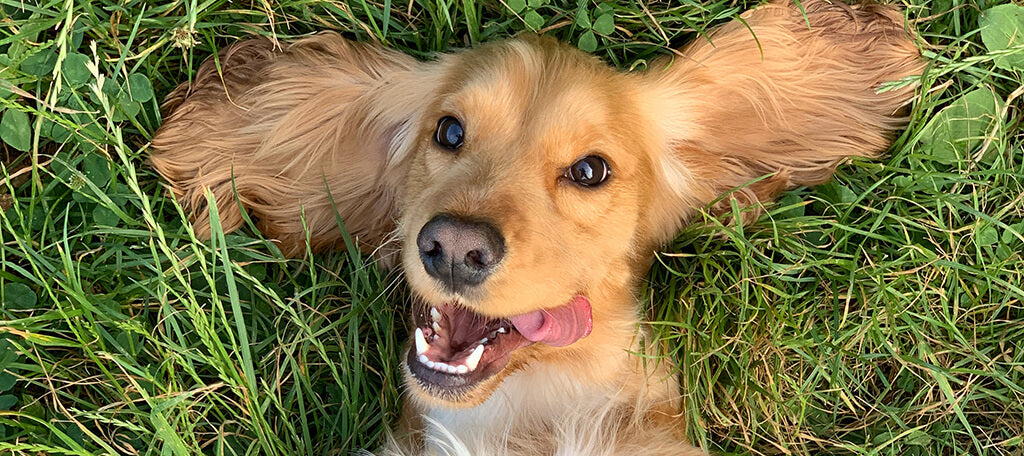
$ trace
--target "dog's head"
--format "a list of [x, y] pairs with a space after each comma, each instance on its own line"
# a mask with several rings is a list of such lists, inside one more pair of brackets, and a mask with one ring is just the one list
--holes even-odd
[[[445, 57], [436, 65], [438, 83], [425, 99], [407, 143], [410, 153], [398, 224], [404, 269], [413, 294], [413, 341], [406, 360], [407, 382], [415, 397], [432, 404], [457, 407], [476, 405], [488, 398], [505, 377], [532, 362], [580, 363], [573, 372], [594, 372], [596, 378], [614, 369], [635, 331], [636, 313], [632, 294], [656, 246], [668, 240], [692, 213], [734, 187], [742, 206], [769, 200], [788, 187], [825, 181], [841, 158], [884, 150], [892, 114], [907, 95], [906, 91], [879, 95], [871, 87], [917, 70], [913, 46], [878, 52], [903, 67], [853, 71], [824, 87], [800, 83], [826, 81], [841, 64], [833, 49], [813, 41], [793, 47], [791, 29], [759, 23], [754, 17], [755, 32], [767, 48], [762, 55], [746, 29], [734, 23], [712, 36], [715, 47], [699, 45], [687, 52], [690, 62], [659, 61], [645, 74], [623, 74], [575, 48], [549, 39], [525, 37]], [[787, 72], [816, 58], [823, 67], [804, 74]], [[861, 96], [878, 105], [850, 110], [843, 102], [862, 103]]]
[[419, 395], [456, 406], [474, 405], [485, 399], [504, 377], [533, 359], [552, 356], [571, 357], [613, 339], [620, 347], [628, 334], [611, 334], [617, 323], [635, 319], [628, 293], [636, 263], [649, 254], [644, 217], [653, 202], [659, 138], [651, 133], [653, 122], [629, 78], [582, 52], [553, 40], [528, 37], [448, 56], [437, 65], [441, 83], [420, 116], [412, 147], [399, 225], [405, 274], [416, 297], [414, 308], [415, 342], [406, 362], [410, 385]]
[[787, 187], [823, 182], [845, 156], [870, 156], [886, 149], [890, 132], [901, 124], [893, 115], [910, 97], [912, 88], [877, 92], [879, 84], [918, 73], [922, 65], [897, 12], [880, 6], [852, 7], [808, 0], [801, 9], [781, 2], [756, 9], [673, 56], [651, 62], [643, 73], [622, 73], [570, 46], [546, 38], [522, 37], [422, 63], [403, 55], [326, 34], [304, 39], [280, 52], [268, 41], [249, 41], [223, 51], [219, 62], [204, 63], [193, 86], [181, 88], [169, 97], [170, 116], [154, 138], [152, 162], [195, 216], [198, 234], [207, 232], [205, 189], [213, 190], [225, 229], [238, 228], [244, 221], [233, 200], [237, 196], [265, 233], [278, 239], [287, 253], [338, 245], [337, 217], [370, 250], [390, 231], [401, 241], [401, 262], [413, 294], [413, 338], [404, 369], [413, 397], [423, 403], [453, 407], [472, 406], [486, 400], [505, 377], [534, 363], [557, 362], [598, 383], [614, 373], [636, 330], [637, 314], [632, 295], [656, 247], [671, 238], [693, 213], [729, 193], [744, 206], [767, 201]]

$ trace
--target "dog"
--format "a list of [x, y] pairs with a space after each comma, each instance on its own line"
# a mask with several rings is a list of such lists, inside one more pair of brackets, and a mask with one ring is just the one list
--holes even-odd
[[[725, 214], [733, 204], [754, 208], [728, 223], [746, 223], [759, 217], [759, 208], [787, 189], [826, 182], [847, 157], [874, 157], [888, 149], [893, 132], [906, 124], [901, 113], [914, 96], [914, 79], [924, 68], [914, 37], [897, 8], [873, 4], [851, 5], [823, 0], [777, 1], [750, 10], [677, 52], [650, 62], [643, 71], [624, 73], [571, 46], [540, 36], [524, 35], [423, 61], [371, 44], [351, 42], [333, 33], [316, 34], [283, 46], [263, 37], [235, 43], [201, 65], [193, 81], [174, 90], [165, 101], [166, 120], [152, 140], [151, 165], [165, 178], [202, 237], [210, 234], [207, 192], [211, 193], [226, 232], [244, 226], [243, 210], [288, 256], [345, 247], [339, 218], [362, 250], [401, 267], [415, 300], [410, 309], [411, 339], [403, 367], [407, 397], [404, 415], [385, 454], [566, 455], [704, 455], [686, 442], [676, 368], [659, 354], [642, 319], [635, 294], [657, 250], [704, 210]], [[883, 83], [899, 80], [905, 84], [879, 91]]]

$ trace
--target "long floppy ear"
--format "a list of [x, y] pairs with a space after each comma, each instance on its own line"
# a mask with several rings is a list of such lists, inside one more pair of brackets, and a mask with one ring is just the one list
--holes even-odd
[[215, 197], [223, 229], [230, 232], [245, 223], [238, 203], [250, 214], [263, 234], [277, 241], [285, 255], [296, 256], [306, 251], [306, 229], [311, 234], [310, 245], [315, 250], [344, 246], [337, 221], [338, 214], [365, 252], [375, 249], [393, 229], [397, 199], [405, 174], [418, 120], [436, 81], [430, 66], [405, 55], [369, 45], [350, 42], [331, 32], [299, 40], [281, 50], [269, 39], [253, 39], [233, 44], [202, 64], [192, 84], [182, 84], [168, 96], [164, 109], [169, 114], [152, 141], [151, 163], [169, 183], [183, 207], [191, 213], [198, 236], [209, 236], [210, 222], [205, 192], [208, 188]]
[[[731, 196], [745, 206], [769, 201], [788, 187], [819, 184], [829, 179], [838, 163], [849, 156], [875, 156], [888, 148], [893, 130], [901, 128], [906, 120], [899, 114], [913, 96], [913, 86], [879, 92], [881, 84], [921, 73], [924, 64], [900, 13], [892, 7], [870, 4], [852, 6], [824, 0], [801, 0], [802, 9], [785, 0], [755, 8], [682, 50], [681, 55], [656, 61], [642, 77], [652, 120], [659, 128], [661, 156], [656, 158], [660, 182], [649, 223], [649, 232], [655, 243], [667, 242], [696, 210], [740, 186]], [[761, 214], [756, 210], [746, 214], [741, 222], [751, 222]]]

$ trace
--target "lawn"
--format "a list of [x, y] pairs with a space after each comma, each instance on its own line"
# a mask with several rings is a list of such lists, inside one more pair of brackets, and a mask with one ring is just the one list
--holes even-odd
[[[572, 43], [625, 70], [642, 70], [648, 62], [757, 4], [743, 1], [675, 2], [524, 0], [376, 0], [144, 1], [0, 0], [0, 148], [0, 454], [304, 455], [340, 454], [377, 445], [400, 409], [398, 363], [404, 334], [405, 289], [398, 274], [377, 268], [370, 259], [342, 251], [289, 260], [252, 229], [197, 241], [180, 208], [147, 164], [148, 140], [160, 123], [159, 100], [219, 47], [256, 34], [285, 39], [332, 28], [353, 39], [379, 42], [426, 60], [439, 53], [536, 29]], [[728, 226], [708, 218], [685, 229], [659, 256], [641, 296], [669, 355], [680, 365], [687, 402], [687, 429], [694, 442], [718, 454], [1021, 455], [1024, 451], [1024, 166], [1021, 99], [1024, 85], [1024, 7], [1004, 1], [906, 0], [902, 2], [929, 65], [912, 110], [910, 125], [881, 160], [853, 160], [828, 184], [789, 192], [751, 227]]]

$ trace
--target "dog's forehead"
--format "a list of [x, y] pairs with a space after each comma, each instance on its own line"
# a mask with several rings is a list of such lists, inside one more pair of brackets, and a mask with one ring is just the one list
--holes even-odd
[[630, 103], [623, 98], [622, 75], [595, 58], [580, 51], [574, 47], [543, 38], [527, 37], [488, 46], [461, 54], [454, 63], [455, 81], [441, 105], [441, 110], [462, 117], [470, 133], [484, 134], [491, 138], [520, 138], [533, 141], [586, 144], [598, 142], [613, 121]]
[[446, 57], [447, 75], [450, 84], [447, 90], [452, 94], [481, 93], [490, 102], [518, 101], [521, 106], [541, 102], [553, 92], [558, 92], [570, 88], [580, 91], [600, 92], [610, 76], [618, 73], [596, 58], [568, 45], [546, 37], [527, 36], [491, 44]]

